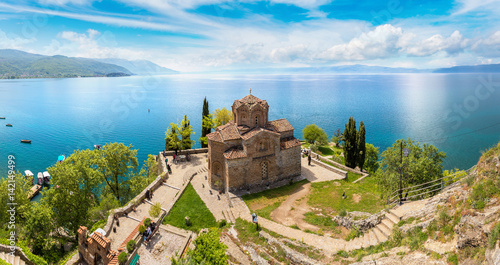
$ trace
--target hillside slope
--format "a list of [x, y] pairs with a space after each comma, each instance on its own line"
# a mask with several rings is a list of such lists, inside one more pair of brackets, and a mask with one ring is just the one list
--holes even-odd
[[115, 65], [84, 58], [78, 58], [62, 56], [58, 55], [54, 56], [47, 56], [28, 53], [16, 50], [4, 49], [0, 51], [0, 78], [31, 78], [60, 77], [76, 77], [80, 76], [84, 77], [95, 76], [120, 75], [130, 75], [133, 73], [123, 67]]

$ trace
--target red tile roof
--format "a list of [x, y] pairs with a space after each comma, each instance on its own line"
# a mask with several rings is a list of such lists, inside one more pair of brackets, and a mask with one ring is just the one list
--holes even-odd
[[264, 107], [268, 106], [267, 105], [267, 101], [266, 100], [262, 100], [250, 94], [239, 100], [235, 100], [233, 105], [236, 109], [237, 108], [244, 104], [251, 108], [252, 107], [258, 104]]
[[280, 141], [280, 146], [282, 150], [284, 149], [288, 149], [296, 146], [300, 146], [301, 144], [299, 140], [294, 137], [287, 137], [289, 138], [285, 138]]
[[294, 130], [293, 126], [288, 122], [286, 118], [282, 118], [282, 119], [275, 120], [273, 121], [269, 121], [267, 125], [268, 125], [269, 128], [279, 133], [289, 131]]
[[236, 147], [232, 147], [224, 152], [224, 157], [229, 160], [232, 159], [236, 159], [248, 157], [242, 146], [234, 146]]
[[92, 241], [94, 241], [98, 243], [101, 247], [105, 249], [111, 242], [108, 238], [102, 235], [98, 232], [94, 232], [91, 236], [91, 237], [87, 239], [88, 243], [91, 244], [92, 244]]
[[271, 133], [279, 136], [279, 134], [275, 132], [264, 128], [256, 127], [242, 135], [242, 138], [245, 140], [247, 140], [258, 134], [263, 131]]
[[207, 138], [212, 141], [223, 142], [219, 132], [215, 131], [216, 132], [213, 132], [209, 134], [207, 134]]
[[241, 139], [241, 137], [238, 130], [234, 123], [234, 122], [231, 121], [225, 125], [220, 126], [215, 130], [220, 133], [221, 136], [223, 141]]

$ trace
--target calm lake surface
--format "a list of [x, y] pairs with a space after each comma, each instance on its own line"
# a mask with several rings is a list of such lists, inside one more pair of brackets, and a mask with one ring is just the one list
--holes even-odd
[[[308, 124], [315, 123], [324, 129], [330, 137], [337, 128], [343, 129], [350, 115], [366, 124], [366, 141], [380, 147], [381, 152], [400, 138], [410, 138], [435, 145], [447, 154], [444, 164], [445, 169], [457, 168], [466, 169], [475, 164], [483, 151], [500, 141], [500, 74], [397, 74], [393, 75], [269, 75], [265, 76], [253, 75], [231, 76], [179, 75], [148, 77], [140, 76], [112, 78], [0, 80], [0, 117], [7, 117], [0, 121], [0, 176], [5, 177], [7, 173], [8, 154], [16, 157], [16, 169], [23, 173], [27, 168], [35, 174], [54, 164], [60, 154], [70, 155], [75, 149], [93, 148], [94, 144], [117, 142], [133, 145], [138, 151], [138, 157], [141, 162], [145, 160], [148, 154], [155, 154], [164, 149], [165, 132], [170, 123], [180, 121], [186, 113], [195, 131], [196, 148], [200, 146], [198, 139], [201, 133], [201, 115], [203, 98], [207, 97], [211, 110], [224, 107], [230, 109], [234, 100], [246, 96], [252, 87], [252, 94], [267, 101], [270, 106], [269, 119], [287, 118], [295, 128], [295, 136], [302, 139], [302, 129]], [[21, 144], [20, 139], [31, 139], [33, 144]], [[14, 127], [5, 127], [10, 122]]]

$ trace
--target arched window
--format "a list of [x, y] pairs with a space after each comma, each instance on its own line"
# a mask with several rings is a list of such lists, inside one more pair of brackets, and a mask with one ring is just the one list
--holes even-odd
[[267, 179], [268, 177], [268, 163], [269, 162], [265, 161], [261, 163], [261, 175], [263, 180]]

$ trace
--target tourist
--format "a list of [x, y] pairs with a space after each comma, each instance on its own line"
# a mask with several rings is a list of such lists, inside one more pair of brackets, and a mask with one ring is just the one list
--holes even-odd
[[147, 200], [150, 200], [150, 192], [149, 188], [146, 192], [145, 197]]
[[311, 165], [311, 161], [312, 159], [310, 154], [308, 157], [308, 163], [309, 167]]
[[171, 174], [172, 172], [170, 165], [167, 164], [166, 166], [167, 166], [168, 173]]

